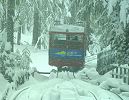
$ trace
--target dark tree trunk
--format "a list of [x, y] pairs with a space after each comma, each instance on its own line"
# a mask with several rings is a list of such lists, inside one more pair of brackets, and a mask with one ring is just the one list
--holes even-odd
[[89, 23], [88, 25], [89, 21], [85, 21], [84, 31], [86, 36], [86, 48], [89, 52], [89, 48], [90, 38], [90, 25]]
[[[34, 45], [35, 46], [37, 42], [39, 37], [40, 37], [41, 33], [39, 32], [41, 32], [41, 28], [40, 17], [38, 9], [35, 7], [34, 8], [34, 23], [33, 32], [33, 36], [32, 45]], [[41, 41], [39, 41], [37, 45], [37, 46], [40, 50], [41, 46]]]
[[6, 1], [4, 0], [1, 1], [3, 8], [4, 12], [3, 13], [1, 21], [1, 30], [3, 31], [6, 27], [6, 12], [7, 14], [6, 9]]
[[[86, 37], [86, 49], [89, 51], [90, 37], [91, 28], [90, 27], [90, 4], [86, 9], [84, 13], [84, 19], [85, 23], [84, 30]], [[87, 3], [89, 3], [88, 1]]]
[[7, 42], [11, 42], [10, 43], [12, 47], [11, 50], [13, 53], [14, 45], [13, 47], [14, 42], [13, 37], [14, 39], [14, 34], [13, 36], [14, 30], [14, 24], [13, 19], [15, 7], [15, 0], [8, 0], [7, 5]]
[[76, 22], [76, 18], [77, 6], [77, 1], [75, 0], [75, 2], [72, 7], [71, 10], [71, 15], [72, 15], [69, 21], [69, 24], [73, 24], [73, 26]]
[[6, 16], [4, 15], [1, 21], [1, 30], [3, 31], [6, 27]]
[[25, 34], [25, 23], [23, 23], [22, 26], [22, 34]]
[[22, 31], [21, 25], [18, 29], [17, 42], [18, 45], [20, 45], [21, 41], [21, 29]]

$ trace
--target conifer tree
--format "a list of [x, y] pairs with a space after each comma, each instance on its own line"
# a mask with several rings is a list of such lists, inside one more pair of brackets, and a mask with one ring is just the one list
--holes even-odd
[[13, 43], [14, 45], [14, 39], [13, 41], [14, 37], [14, 33], [13, 35], [14, 31], [14, 23], [13, 18], [15, 14], [14, 12], [15, 10], [15, 0], [7, 0], [7, 26], [6, 24], [7, 28], [7, 42], [9, 42], [10, 43], [12, 48], [11, 49], [12, 52], [14, 48]]

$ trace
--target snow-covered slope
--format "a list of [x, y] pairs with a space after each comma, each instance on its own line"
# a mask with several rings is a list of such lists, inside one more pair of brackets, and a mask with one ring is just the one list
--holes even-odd
[[[26, 45], [15, 45], [15, 51], [18, 49], [22, 54], [22, 49], [23, 51], [26, 47], [30, 52], [30, 58], [32, 59], [32, 63], [30, 65], [31, 67], [35, 67], [38, 71], [45, 72], [49, 72], [53, 69], [55, 69], [55, 67], [49, 65], [48, 62], [48, 50], [41, 50], [37, 49], [32, 46], [28, 45], [24, 46]], [[46, 76], [48, 76], [47, 74]]]
[[0, 76], [0, 99], [2, 95], [8, 85], [9, 84], [7, 80], [6, 81], [1, 73]]
[[7, 80], [6, 81], [1, 73], [0, 75], [0, 93], [4, 91], [7, 85], [9, 84]]

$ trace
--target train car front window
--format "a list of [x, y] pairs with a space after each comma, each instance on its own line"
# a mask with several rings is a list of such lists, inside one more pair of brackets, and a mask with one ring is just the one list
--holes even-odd
[[81, 43], [82, 39], [82, 35], [68, 35], [67, 38], [68, 41], [80, 41]]
[[50, 37], [52, 40], [66, 40], [66, 35], [64, 34], [51, 34]]
[[64, 45], [66, 40], [66, 34], [51, 34], [50, 37], [52, 41], [50, 42], [54, 41], [53, 42], [52, 44], [56, 46], [57, 45]]
[[66, 35], [64, 34], [56, 34], [56, 38], [59, 40], [66, 40]]

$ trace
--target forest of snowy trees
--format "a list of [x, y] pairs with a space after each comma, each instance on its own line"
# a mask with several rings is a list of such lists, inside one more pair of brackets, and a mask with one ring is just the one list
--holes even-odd
[[[0, 32], [6, 41], [11, 44], [12, 48], [11, 51], [13, 51], [14, 40], [16, 37], [17, 41], [17, 44], [20, 45], [21, 43], [21, 34], [28, 34], [32, 33], [32, 45], [40, 49], [42, 44], [44, 48], [47, 48], [48, 42], [45, 41], [47, 40], [45, 36], [47, 33], [48, 35], [49, 28], [55, 24], [55, 21], [60, 21], [60, 23], [65, 24], [80, 25], [84, 27], [85, 27], [85, 33], [87, 37], [86, 40], [87, 50], [91, 51], [91, 49], [99, 47], [100, 49], [99, 51], [104, 49], [105, 47], [110, 46], [112, 50], [116, 51], [117, 55], [118, 55], [119, 61], [117, 61], [121, 64], [128, 61], [129, 57], [127, 56], [129, 53], [128, 47], [129, 45], [129, 38], [128, 40], [129, 34], [129, 0], [0, 0]], [[16, 33], [17, 37], [14, 36], [14, 33]], [[90, 46], [88, 45], [92, 45], [90, 49]]]
[[[89, 52], [92, 53], [94, 48], [98, 48], [99, 52], [103, 50], [108, 46], [117, 56], [117, 63], [120, 64], [129, 64], [128, 59], [129, 61], [129, 55], [128, 57], [129, 51], [128, 47], [129, 45], [129, 0], [0, 0], [0, 30], [1, 38], [3, 38], [5, 44], [9, 47], [9, 43], [11, 46], [11, 51], [14, 51], [14, 43], [21, 44], [21, 35], [24, 34], [31, 34], [32, 36], [32, 42], [30, 45], [34, 46], [37, 48], [41, 49], [41, 46], [46, 49], [48, 47], [48, 43], [47, 41], [48, 36], [46, 36], [48, 33], [51, 26], [55, 25], [55, 23], [59, 21], [62, 25], [63, 24], [81, 25], [85, 28], [84, 30], [87, 37], [86, 40], [86, 47]], [[15, 42], [14, 39], [18, 39]], [[5, 50], [8, 51], [7, 54], [9, 50]]]
[[12, 0], [0, 0], [0, 30], [1, 32], [5, 30], [6, 30], [7, 36], [7, 41], [11, 43], [12, 46], [14, 37], [12, 33], [17, 32], [17, 44], [21, 44], [20, 43], [21, 34], [27, 34], [26, 30], [28, 30], [28, 32], [33, 32], [33, 36], [32, 45], [37, 45], [38, 48], [40, 48], [41, 42], [42, 38], [43, 40], [43, 36], [45, 33], [46, 35], [49, 30], [50, 26], [54, 25], [55, 20], [56, 21], [60, 21], [61, 23], [68, 24], [78, 24], [78, 22], [83, 22], [82, 26], [86, 27], [85, 28], [85, 32], [88, 36], [87, 43], [90, 44], [92, 43], [90, 38], [91, 34], [93, 34], [98, 37], [99, 41], [100, 42], [95, 45], [100, 45], [101, 49], [111, 44], [114, 49], [123, 48], [122, 46], [126, 45], [126, 43], [128, 39], [124, 38], [128, 36], [128, 32], [129, 12], [129, 1], [127, 0], [64, 0]]

